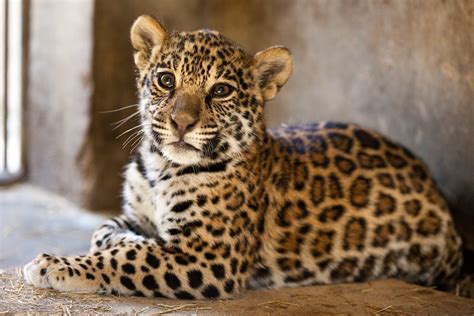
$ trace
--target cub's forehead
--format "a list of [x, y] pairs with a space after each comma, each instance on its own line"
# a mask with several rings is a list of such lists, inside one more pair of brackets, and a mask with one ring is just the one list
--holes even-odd
[[192, 32], [174, 32], [169, 34], [160, 52], [162, 61], [171, 61], [178, 62], [194, 61], [198, 60], [203, 61], [211, 61], [217, 64], [225, 64], [247, 63], [252, 58], [241, 47], [216, 31], [204, 29]]

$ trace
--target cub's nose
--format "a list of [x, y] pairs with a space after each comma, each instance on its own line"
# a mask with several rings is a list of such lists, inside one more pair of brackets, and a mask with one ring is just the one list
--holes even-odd
[[181, 114], [173, 115], [171, 117], [171, 122], [173, 127], [177, 130], [181, 137], [188, 132], [191, 131], [193, 127], [194, 127], [198, 120], [198, 118], [187, 114], [188, 113], [179, 113]]
[[199, 119], [201, 108], [201, 101], [198, 96], [193, 95], [188, 93], [184, 93], [177, 96], [173, 110], [171, 114], [171, 124], [178, 133], [181, 139], [186, 133], [192, 130], [195, 126]]

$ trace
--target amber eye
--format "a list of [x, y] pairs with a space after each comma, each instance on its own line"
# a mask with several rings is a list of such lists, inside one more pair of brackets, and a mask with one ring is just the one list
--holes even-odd
[[224, 97], [228, 96], [232, 92], [234, 88], [231, 86], [227, 84], [218, 84], [214, 86], [212, 90], [212, 96], [217, 97]]
[[158, 81], [159, 85], [165, 89], [170, 90], [174, 88], [175, 86], [175, 78], [173, 74], [169, 73], [160, 73], [158, 76]]

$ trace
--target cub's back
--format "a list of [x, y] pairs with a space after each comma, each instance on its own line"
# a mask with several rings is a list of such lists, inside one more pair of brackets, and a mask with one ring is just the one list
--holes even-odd
[[[260, 266], [274, 271], [272, 280], [265, 280], [266, 284], [284, 285], [361, 281], [384, 277], [396, 277], [423, 284], [449, 283], [458, 272], [462, 260], [460, 252], [460, 239], [456, 233], [445, 201], [431, 177], [424, 163], [405, 148], [392, 142], [376, 133], [356, 125], [326, 122], [326, 123], [284, 127], [269, 131], [273, 150], [273, 161], [267, 185], [272, 200], [264, 222], [277, 224], [268, 225], [263, 239], [272, 241], [264, 243], [258, 260], [271, 257], [275, 260], [262, 260]], [[257, 273], [253, 280], [259, 282]]]

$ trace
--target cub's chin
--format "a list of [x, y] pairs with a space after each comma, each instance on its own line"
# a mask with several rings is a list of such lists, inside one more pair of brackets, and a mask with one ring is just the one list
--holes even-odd
[[182, 165], [190, 165], [197, 164], [202, 161], [201, 152], [196, 148], [188, 144], [181, 141], [182, 142], [177, 142], [165, 145], [161, 149], [162, 154], [169, 160], [174, 163]]

